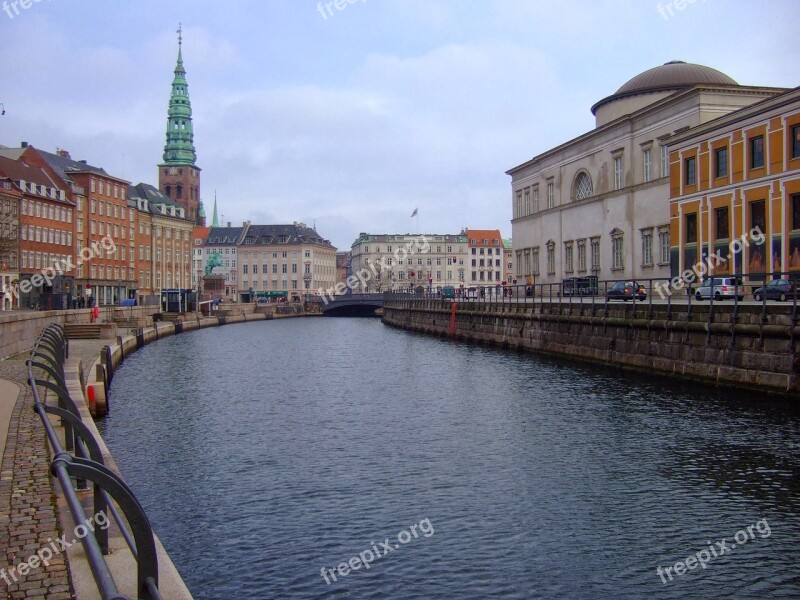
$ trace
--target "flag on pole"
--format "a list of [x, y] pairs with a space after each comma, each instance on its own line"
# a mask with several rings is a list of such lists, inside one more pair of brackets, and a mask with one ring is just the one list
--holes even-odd
[[418, 210], [419, 209], [415, 208], [411, 215], [411, 219], [412, 218], [418, 215]]

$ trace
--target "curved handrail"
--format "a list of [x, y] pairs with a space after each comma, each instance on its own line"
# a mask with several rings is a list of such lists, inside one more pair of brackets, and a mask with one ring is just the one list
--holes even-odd
[[[143, 600], [163, 600], [158, 588], [158, 562], [154, 534], [143, 508], [125, 482], [104, 464], [100, 445], [82, 419], [76, 404], [69, 395], [64, 374], [64, 362], [68, 354], [68, 341], [64, 328], [57, 324], [51, 324], [44, 329], [38, 338], [27, 361], [28, 379], [34, 398], [34, 409], [41, 419], [54, 454], [50, 467], [51, 473], [58, 479], [76, 526], [88, 522], [83, 507], [72, 482], [72, 477], [93, 482], [95, 515], [109, 509], [129, 546], [137, 563], [137, 595]], [[81, 542], [98, 589], [103, 600], [129, 600], [120, 593], [103, 555], [108, 553], [108, 528], [93, 528], [93, 534], [82, 537]], [[65, 438], [68, 449], [75, 449], [75, 456], [62, 447], [59, 438], [49, 418], [50, 414], [60, 417], [65, 427]], [[40, 388], [53, 391], [58, 398], [59, 407], [44, 404], [40, 396]], [[40, 379], [34, 376], [34, 368], [42, 370], [50, 379]], [[112, 502], [118, 503], [124, 516], [123, 521]]]

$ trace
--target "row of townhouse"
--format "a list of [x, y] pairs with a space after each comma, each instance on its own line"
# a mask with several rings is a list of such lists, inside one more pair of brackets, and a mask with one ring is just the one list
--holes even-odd
[[0, 147], [0, 208], [3, 212], [0, 279], [2, 283], [3, 309], [41, 307], [63, 308], [95, 302], [103, 305], [116, 304], [125, 299], [156, 303], [162, 289], [191, 287], [191, 234], [195, 224], [185, 217], [185, 210], [150, 185], [130, 183], [84, 161], [75, 161], [64, 149], [51, 154], [24, 143], [18, 148]]

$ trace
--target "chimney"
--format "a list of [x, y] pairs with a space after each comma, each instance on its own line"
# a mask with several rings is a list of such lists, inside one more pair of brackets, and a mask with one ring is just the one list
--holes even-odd
[[88, 164], [86, 159], [81, 160], [77, 161], [82, 164], [86, 165]]
[[23, 148], [23, 149], [28, 147], [28, 142], [24, 141], [22, 141], [21, 144], [21, 148]]
[[59, 156], [64, 158], [71, 159], [70, 153], [67, 150], [58, 148], [56, 154]]

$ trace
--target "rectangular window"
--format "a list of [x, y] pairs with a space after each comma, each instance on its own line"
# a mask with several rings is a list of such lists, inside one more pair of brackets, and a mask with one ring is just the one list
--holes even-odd
[[667, 147], [664, 145], [660, 146], [661, 152], [661, 177], [667, 177], [669, 174], [669, 156]]
[[791, 196], [792, 218], [792, 230], [800, 230], [800, 194], [796, 194]]
[[523, 216], [522, 209], [523, 211], [522, 204], [522, 194], [517, 192], [516, 197], [516, 217], [518, 218], [522, 216]]
[[791, 148], [791, 158], [800, 158], [800, 125], [796, 125], [791, 128], [792, 143]]
[[565, 245], [565, 272], [569, 273], [573, 272], [573, 246], [572, 242], [566, 242]]
[[552, 246], [548, 246], [547, 253], [548, 270], [548, 274], [555, 274], [555, 253], [554, 246], [550, 245]]
[[582, 272], [586, 271], [586, 247], [585, 242], [579, 242], [577, 247], [578, 249], [578, 271]]
[[622, 189], [623, 185], [623, 176], [622, 161], [622, 157], [615, 157], [614, 160], [614, 175], [615, 189], [617, 190]]
[[763, 233], [767, 232], [766, 224], [765, 201], [750, 202], [751, 222], [751, 228], [758, 228]]
[[727, 177], [728, 173], [728, 151], [727, 147], [715, 149], [715, 178]]
[[720, 208], [715, 209], [716, 239], [717, 240], [724, 240], [729, 238], [729, 211], [728, 207], [720, 207]]
[[612, 242], [613, 258], [613, 269], [623, 269], [623, 240], [622, 236], [618, 236], [613, 238]]
[[685, 159], [685, 185], [696, 185], [696, 157], [690, 157]]
[[660, 263], [665, 264], [670, 263], [670, 236], [668, 227], [659, 231], [660, 250], [661, 249]]
[[595, 274], [600, 271], [600, 240], [591, 240], [591, 255], [592, 270]]
[[643, 151], [644, 181], [647, 182], [651, 181], [652, 175], [652, 153], [650, 149], [648, 149]]
[[764, 166], [764, 140], [763, 136], [757, 136], [750, 139], [750, 169], [760, 168]]
[[539, 190], [538, 186], [533, 188], [533, 192], [532, 209], [533, 213], [535, 213], [539, 212]]
[[536, 275], [540, 275], [540, 268], [539, 247], [532, 249], [532, 267], [531, 274]]
[[547, 184], [547, 208], [549, 209], [553, 208], [554, 204], [554, 185], [552, 182]]
[[530, 207], [530, 190], [526, 189], [524, 195], [524, 205], [523, 209], [524, 211], [523, 215], [527, 215], [531, 214]]
[[685, 239], [686, 244], [697, 242], [697, 213], [686, 214], [685, 221], [686, 226]]
[[642, 231], [642, 264], [648, 266], [653, 265], [653, 237], [652, 230]]

